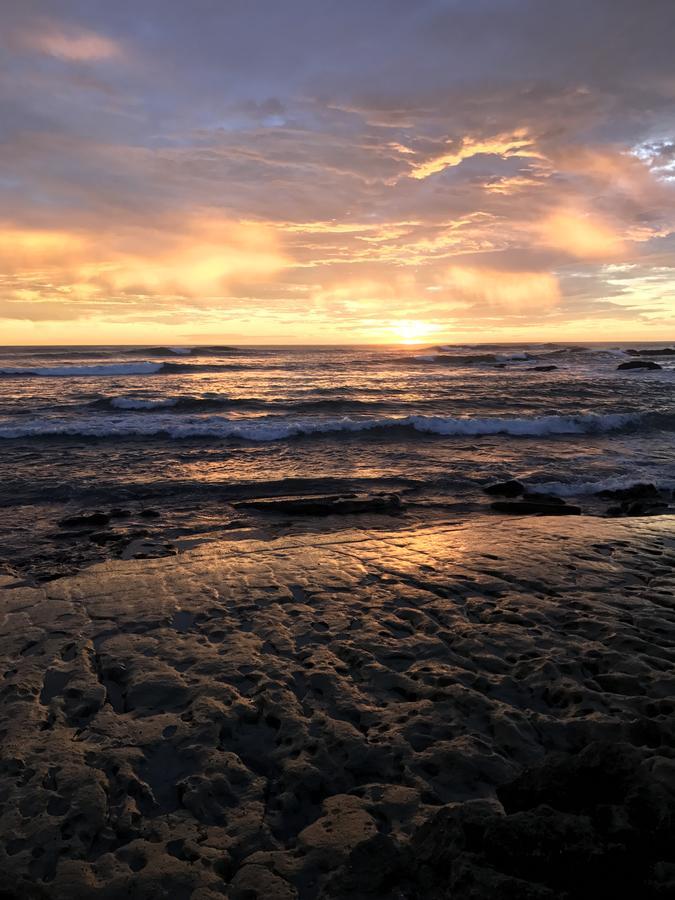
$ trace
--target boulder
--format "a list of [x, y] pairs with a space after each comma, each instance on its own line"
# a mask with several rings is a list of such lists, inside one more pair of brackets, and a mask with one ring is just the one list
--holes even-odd
[[515, 497], [524, 494], [525, 490], [525, 486], [519, 481], [512, 479], [506, 481], [497, 483], [484, 487], [485, 494], [510, 497]]
[[531, 367], [525, 371], [548, 372], [558, 369], [558, 366], [554, 365], [544, 365], [540, 366]]
[[58, 523], [61, 527], [70, 528], [92, 528], [90, 529], [100, 528], [108, 524], [110, 520], [110, 515], [99, 511], [91, 513], [82, 513], [62, 518]]
[[631, 370], [635, 369], [656, 370], [662, 369], [662, 366], [650, 360], [637, 359], [619, 364], [616, 370]]
[[628, 487], [611, 490], [605, 490], [597, 492], [596, 496], [604, 500], [618, 501], [618, 505], [609, 507], [606, 514], [610, 517], [655, 515], [668, 511], [671, 492], [659, 490], [653, 483], [639, 483]]
[[611, 489], [607, 489], [599, 491], [595, 495], [604, 500], [627, 501], [654, 499], [659, 497], [659, 492], [655, 485], [651, 483], [638, 483], [625, 488]]
[[561, 498], [555, 495], [542, 493], [527, 493], [523, 495], [523, 500], [529, 502], [541, 504], [545, 504], [548, 506], [561, 506], [565, 505], [565, 501]]

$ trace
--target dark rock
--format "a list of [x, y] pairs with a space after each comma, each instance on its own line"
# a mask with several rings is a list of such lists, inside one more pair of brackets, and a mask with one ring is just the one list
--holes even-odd
[[630, 504], [627, 510], [627, 515], [654, 515], [659, 514], [669, 509], [669, 504], [661, 501], [650, 502], [638, 501]]
[[402, 511], [402, 504], [399, 494], [382, 494], [364, 495], [352, 494], [350, 495], [312, 496], [299, 498], [295, 497], [286, 497], [242, 500], [232, 504], [236, 509], [243, 508], [254, 509], [259, 511], [302, 516], [312, 516], [341, 515], [359, 513], [393, 513]]
[[[347, 863], [329, 887], [328, 896], [343, 899], [374, 895], [379, 897], [384, 890], [392, 890], [398, 887], [403, 876], [402, 865], [404, 857], [398, 844], [388, 835], [377, 833], [371, 838], [359, 844], [351, 851]], [[397, 896], [393, 893], [389, 896]]]
[[524, 494], [525, 490], [525, 486], [520, 482], [516, 480], [508, 480], [508, 481], [497, 483], [484, 487], [484, 492], [490, 495], [494, 495], [510, 497], [515, 497]]
[[657, 500], [653, 501], [646, 501], [624, 502], [619, 505], [608, 508], [606, 515], [611, 517], [659, 515], [665, 512], [670, 508], [668, 503], [664, 501]]
[[[444, 806], [414, 832], [408, 848], [378, 839], [362, 844], [342, 870], [343, 891], [329, 891], [327, 897], [353, 897], [470, 898], [476, 900], [589, 900], [600, 897], [635, 898], [658, 900], [672, 895], [675, 855], [671, 834], [675, 823], [675, 789], [672, 779], [672, 756], [668, 743], [660, 744], [658, 750], [622, 742], [596, 742], [575, 754], [554, 753], [497, 791], [504, 812], [488, 801], [475, 800]], [[369, 876], [363, 886], [357, 882], [361, 871]], [[397, 894], [392, 891], [391, 873], [396, 873]]]
[[595, 495], [604, 500], [612, 500], [619, 501], [619, 505], [610, 507], [606, 514], [613, 517], [622, 516], [635, 516], [660, 514], [669, 509], [670, 491], [659, 490], [656, 486], [650, 483], [639, 483], [626, 488], [600, 491]]
[[580, 507], [563, 503], [559, 504], [536, 501], [532, 500], [514, 502], [502, 501], [496, 501], [491, 504], [491, 508], [498, 512], [516, 515], [580, 515], [582, 511]]
[[131, 516], [131, 513], [129, 509], [115, 507], [110, 510], [110, 516], [113, 518], [127, 518]]
[[89, 540], [97, 544], [102, 545], [116, 542], [122, 538], [121, 533], [110, 530], [108, 531], [103, 531], [91, 533], [89, 536]]
[[160, 512], [154, 509], [143, 509], [139, 515], [143, 518], [158, 518], [162, 515]]
[[110, 516], [102, 512], [96, 512], [89, 514], [84, 513], [66, 517], [59, 520], [58, 523], [61, 527], [72, 528], [81, 527], [90, 528], [98, 528], [107, 525], [110, 520]]
[[544, 365], [540, 366], [531, 367], [525, 371], [547, 372], [557, 370], [559, 366], [553, 365]]
[[659, 491], [653, 483], [639, 483], [625, 488], [601, 490], [594, 495], [604, 500], [629, 501], [651, 499], [659, 497]]
[[628, 355], [641, 357], [648, 356], [675, 356], [675, 348], [649, 348], [641, 350], [631, 349], [625, 351]]
[[556, 495], [541, 493], [525, 493], [523, 496], [523, 500], [525, 501], [543, 504], [550, 506], [552, 505], [557, 506], [565, 505], [565, 501]]
[[640, 359], [622, 363], [617, 368], [617, 370], [631, 370], [635, 369], [658, 370], [662, 369], [662, 366], [650, 360], [644, 360]]

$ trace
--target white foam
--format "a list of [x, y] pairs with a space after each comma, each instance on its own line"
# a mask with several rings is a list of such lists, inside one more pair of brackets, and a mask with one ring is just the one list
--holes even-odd
[[39, 367], [34, 368], [20, 367], [4, 368], [0, 369], [0, 375], [22, 375], [52, 377], [77, 376], [133, 375], [154, 374], [162, 370], [163, 363], [140, 362], [138, 363], [127, 363], [77, 366]]
[[652, 474], [646, 473], [641, 477], [635, 475], [629, 476], [618, 476], [592, 481], [566, 482], [544, 482], [533, 485], [527, 485], [528, 492], [533, 493], [549, 494], [561, 497], [571, 497], [596, 494], [603, 491], [626, 490], [641, 484], [653, 484], [658, 490], [675, 490], [675, 478], [654, 477]]
[[522, 361], [532, 360], [534, 357], [527, 353], [521, 352], [514, 352], [510, 353], [501, 353], [496, 355], [495, 358], [497, 362]]
[[136, 437], [164, 435], [174, 438], [203, 437], [244, 439], [263, 442], [319, 433], [358, 432], [381, 428], [411, 428], [419, 432], [448, 436], [474, 436], [511, 435], [516, 437], [579, 434], [611, 431], [639, 421], [639, 416], [627, 414], [534, 417], [530, 418], [462, 418], [418, 416], [353, 419], [348, 417], [283, 419], [264, 417], [249, 419], [230, 419], [220, 415], [179, 417], [153, 413], [141, 416], [93, 416], [70, 420], [38, 418], [16, 424], [15, 420], [0, 421], [0, 438], [59, 435], [99, 437]]
[[167, 408], [176, 406], [179, 398], [152, 399], [125, 397], [116, 397], [110, 399], [110, 405], [115, 408], [130, 410], [137, 410]]

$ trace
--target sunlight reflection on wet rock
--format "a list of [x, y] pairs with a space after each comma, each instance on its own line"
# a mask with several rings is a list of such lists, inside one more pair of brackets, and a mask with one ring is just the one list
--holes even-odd
[[654, 765], [661, 765], [660, 736], [673, 727], [672, 602], [675, 537], [671, 518], [645, 520], [531, 520], [413, 528], [378, 534], [359, 530], [203, 545], [177, 558], [106, 563], [37, 590], [9, 581], [0, 594], [4, 616], [0, 644], [5, 675], [0, 726], [4, 750], [2, 831], [15, 837], [0, 850], [3, 870], [22, 891], [40, 887], [57, 900], [111, 899], [131, 888], [139, 898], [159, 896], [170, 887], [178, 897], [253, 896], [350, 896], [349, 876], [370, 857], [372, 897], [392, 897], [386, 871], [402, 866], [409, 840], [426, 821], [446, 829], [437, 814], [481, 801], [491, 816], [503, 816], [500, 788], [556, 751], [573, 755], [591, 741], [645, 740]]

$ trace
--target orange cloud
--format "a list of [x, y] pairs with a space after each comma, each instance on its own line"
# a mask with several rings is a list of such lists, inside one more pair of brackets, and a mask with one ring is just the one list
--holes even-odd
[[541, 184], [541, 179], [532, 175], [518, 175], [511, 177], [503, 177], [489, 181], [484, 184], [484, 189], [490, 193], [505, 195], [512, 195], [525, 188]]
[[17, 228], [5, 223], [5, 226], [0, 225], [0, 260], [5, 268], [9, 267], [13, 270], [21, 266], [58, 264], [76, 258], [84, 252], [87, 241], [78, 235], [64, 230]]
[[209, 216], [195, 217], [181, 223], [180, 230], [167, 224], [163, 228], [127, 229], [120, 234], [104, 233], [96, 238], [65, 231], [5, 227], [0, 230], [0, 260], [6, 273], [12, 273], [20, 291], [22, 280], [29, 281], [37, 277], [48, 278], [51, 287], [82, 296], [97, 292], [146, 293], [192, 297], [205, 297], [222, 294], [229, 284], [243, 280], [254, 282], [264, 281], [288, 263], [273, 230], [264, 225], [228, 221]]
[[44, 30], [39, 30], [24, 35], [23, 43], [30, 48], [39, 52], [64, 60], [76, 62], [88, 62], [106, 60], [120, 57], [124, 54], [121, 45], [111, 39], [92, 31], [81, 29], [64, 31], [48, 25]]
[[580, 259], [597, 260], [612, 260], [622, 257], [625, 252], [625, 244], [623, 240], [610, 224], [585, 212], [571, 209], [561, 209], [553, 213], [535, 226], [534, 231], [542, 242], [547, 246], [562, 250]]
[[560, 289], [557, 279], [549, 273], [537, 272], [509, 272], [458, 266], [453, 266], [446, 272], [445, 283], [456, 299], [479, 304], [516, 313], [545, 310], [555, 306], [560, 299]]
[[533, 141], [525, 129], [521, 129], [509, 134], [500, 134], [490, 138], [477, 140], [469, 136], [463, 138], [458, 149], [442, 154], [423, 163], [419, 163], [413, 166], [409, 174], [413, 178], [419, 180], [424, 179], [445, 169], [459, 165], [464, 160], [480, 154], [496, 155], [506, 159], [512, 155], [540, 159], [541, 155], [533, 148]]

